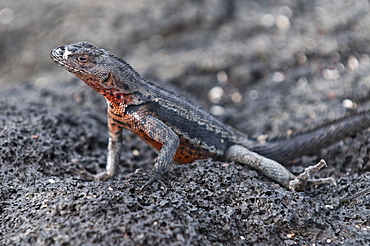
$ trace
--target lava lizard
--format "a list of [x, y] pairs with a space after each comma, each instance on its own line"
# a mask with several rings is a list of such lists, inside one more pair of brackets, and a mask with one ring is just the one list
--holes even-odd
[[247, 165], [259, 171], [284, 187], [294, 190], [303, 190], [307, 185], [327, 183], [335, 184], [335, 180], [331, 178], [309, 179], [310, 174], [327, 165], [323, 159], [317, 164], [306, 168], [302, 174], [295, 176], [279, 163], [304, 155], [313, 154], [322, 148], [351, 135], [370, 127], [370, 111], [365, 111], [330, 122], [285, 138], [280, 138], [262, 143], [249, 138], [244, 134], [223, 123], [201, 108], [184, 98], [145, 79], [138, 73], [124, 60], [103, 49], [99, 48], [88, 42], [80, 42], [58, 47], [51, 51], [51, 57], [54, 61], [79, 78], [106, 98], [108, 106], [108, 116], [109, 138], [106, 171], [94, 174], [82, 169], [70, 169], [88, 180], [106, 180], [114, 175], [119, 162], [122, 143], [122, 129], [126, 128], [135, 133], [147, 143], [159, 151], [158, 158], [150, 175], [147, 184], [157, 180], [163, 179], [165, 174], [169, 171], [172, 161], [183, 164], [190, 163], [198, 159], [210, 158], [223, 161], [233, 161]]

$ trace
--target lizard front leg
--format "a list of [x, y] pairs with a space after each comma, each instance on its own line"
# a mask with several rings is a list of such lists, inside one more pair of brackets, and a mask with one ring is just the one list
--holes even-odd
[[[162, 179], [165, 174], [169, 171], [170, 167], [177, 150], [180, 141], [178, 136], [170, 127], [165, 124], [160, 120], [150, 115], [142, 116], [142, 120], [139, 128], [138, 134], [146, 141], [153, 146], [160, 146], [159, 154], [156, 162], [149, 176], [145, 177], [136, 177], [136, 172], [133, 174], [128, 176], [128, 181], [144, 180], [148, 180], [145, 184], [141, 189], [142, 189], [149, 185], [155, 181]], [[139, 175], [143, 176], [141, 172]]]
[[122, 147], [122, 127], [116, 124], [112, 118], [108, 115], [109, 140], [108, 146], [107, 163], [105, 171], [95, 174], [89, 172], [83, 168], [79, 169], [74, 168], [70, 168], [69, 170], [88, 180], [106, 180], [114, 176], [118, 165], [120, 160], [120, 155]]
[[326, 165], [325, 161], [321, 160], [318, 164], [309, 167], [301, 174], [297, 176], [294, 175], [283, 166], [279, 163], [271, 159], [262, 156], [256, 153], [251, 151], [244, 147], [240, 145], [233, 145], [227, 149], [226, 155], [226, 159], [230, 161], [235, 161], [249, 166], [260, 171], [265, 175], [280, 184], [284, 187], [293, 190], [300, 190], [304, 189], [308, 185], [313, 185], [326, 183], [337, 184], [333, 178], [309, 179], [310, 174], [314, 172], [319, 170]]

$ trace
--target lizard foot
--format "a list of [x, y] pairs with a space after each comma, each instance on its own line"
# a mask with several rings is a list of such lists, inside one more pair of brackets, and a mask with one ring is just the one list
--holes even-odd
[[134, 173], [129, 175], [126, 177], [127, 181], [127, 183], [132, 182], [145, 182], [143, 186], [141, 186], [140, 191], [140, 192], [144, 190], [149, 187], [149, 186], [155, 182], [157, 182], [163, 187], [164, 187], [166, 194], [168, 185], [164, 182], [164, 178], [163, 180], [164, 175], [156, 171], [144, 172], [140, 169], [137, 169]]
[[100, 173], [95, 174], [91, 173], [87, 170], [85, 168], [78, 160], [72, 160], [72, 162], [76, 164], [79, 167], [77, 168], [73, 167], [69, 167], [66, 171], [71, 172], [87, 180], [91, 180], [94, 181], [99, 180], [104, 181], [112, 177], [112, 175], [111, 175], [105, 171]]
[[309, 179], [310, 175], [315, 172], [326, 166], [326, 162], [322, 159], [318, 164], [311, 166], [307, 167], [304, 172], [299, 175], [294, 179], [289, 182], [289, 189], [296, 191], [302, 190], [303, 189], [308, 186], [313, 185], [318, 185], [326, 183], [328, 183], [332, 184], [336, 186], [336, 182], [334, 178], [329, 177], [327, 178], [313, 179]]

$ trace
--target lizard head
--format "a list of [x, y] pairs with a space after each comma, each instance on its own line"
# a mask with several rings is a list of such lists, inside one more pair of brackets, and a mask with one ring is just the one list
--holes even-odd
[[[99, 91], [112, 89], [119, 87], [128, 89], [130, 85], [123, 85], [123, 80], [118, 78], [121, 74], [129, 73], [128, 64], [121, 59], [116, 57], [108, 51], [97, 47], [91, 43], [83, 41], [76, 43], [58, 47], [52, 50], [50, 54], [51, 58], [57, 63], [95, 89]], [[126, 75], [129, 77], [130, 73]], [[120, 69], [120, 71], [116, 70]]]

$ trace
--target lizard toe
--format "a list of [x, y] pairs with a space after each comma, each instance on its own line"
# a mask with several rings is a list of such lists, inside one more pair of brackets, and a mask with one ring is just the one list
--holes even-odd
[[165, 181], [164, 175], [161, 173], [153, 170], [148, 172], [143, 172], [142, 170], [138, 169], [134, 172], [134, 173], [127, 176], [126, 178], [128, 183], [134, 182], [135, 183], [141, 183], [146, 182], [141, 186], [140, 191], [141, 192], [145, 190], [149, 187], [155, 182], [157, 182], [161, 185], [159, 186], [164, 188], [167, 194], [168, 186]]
[[336, 186], [336, 182], [335, 179], [330, 177], [317, 179], [309, 179], [310, 175], [315, 172], [321, 169], [325, 166], [327, 166], [326, 162], [322, 159], [318, 164], [311, 166], [307, 167], [304, 172], [299, 175], [294, 179], [289, 182], [289, 189], [296, 191], [298, 191], [302, 190], [308, 186], [315, 185], [319, 185], [323, 184], [328, 183], [332, 184]]

